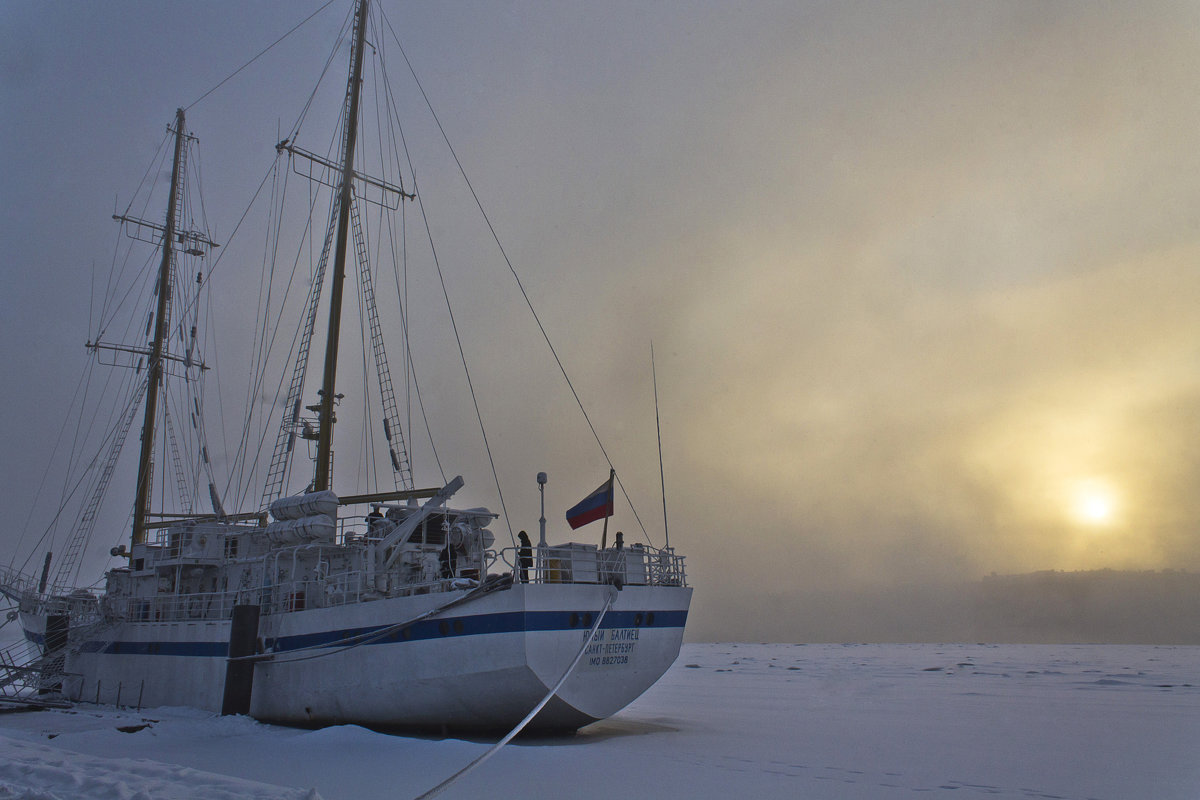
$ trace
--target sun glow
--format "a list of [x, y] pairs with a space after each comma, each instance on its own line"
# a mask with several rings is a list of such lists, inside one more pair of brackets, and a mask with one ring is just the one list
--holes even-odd
[[1071, 515], [1078, 522], [1092, 526], [1102, 526], [1110, 524], [1114, 519], [1117, 508], [1116, 494], [1112, 487], [1103, 481], [1092, 479], [1079, 482], [1073, 487], [1071, 501]]

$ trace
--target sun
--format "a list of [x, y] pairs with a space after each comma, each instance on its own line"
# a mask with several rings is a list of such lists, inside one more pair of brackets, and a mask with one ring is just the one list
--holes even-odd
[[1117, 509], [1117, 497], [1112, 487], [1105, 482], [1097, 479], [1090, 479], [1077, 482], [1072, 489], [1070, 514], [1077, 522], [1091, 526], [1104, 526], [1113, 522]]

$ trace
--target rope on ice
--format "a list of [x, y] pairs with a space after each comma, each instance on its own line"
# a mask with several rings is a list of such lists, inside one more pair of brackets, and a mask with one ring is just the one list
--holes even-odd
[[576, 667], [600, 626], [602, 620], [614, 601], [617, 591], [610, 587], [609, 596], [575, 657], [562, 676], [554, 686], [530, 712], [507, 734], [488, 750], [463, 768], [433, 788], [418, 796], [413, 800], [427, 800], [436, 796], [468, 773], [488, 760], [521, 731], [557, 693]]

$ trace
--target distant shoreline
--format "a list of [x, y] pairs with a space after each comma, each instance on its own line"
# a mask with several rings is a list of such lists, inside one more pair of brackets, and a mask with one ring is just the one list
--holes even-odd
[[1200, 645], [1200, 573], [1173, 570], [1155, 571], [1099, 570], [1075, 572], [1047, 571], [1008, 575], [990, 575], [973, 582], [915, 583], [853, 590], [802, 588], [746, 597], [741, 612], [742, 623], [733, 635], [705, 624], [702, 589], [691, 619], [689, 641], [773, 641], [823, 643], [861, 642], [896, 643], [978, 642], [1016, 644], [1107, 644]]

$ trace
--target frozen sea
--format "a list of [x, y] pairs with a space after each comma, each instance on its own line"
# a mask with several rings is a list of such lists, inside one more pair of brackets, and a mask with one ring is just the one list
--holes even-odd
[[[1197, 800], [1200, 796], [1200, 647], [1085, 645], [895, 645], [689, 644], [663, 680], [620, 714], [566, 739], [518, 739], [439, 796], [449, 798], [802, 798], [806, 800], [933, 797], [1046, 798], [1053, 800]], [[305, 731], [179, 708], [131, 710], [82, 705], [72, 710], [0, 714], [0, 798], [69, 799], [277, 798], [343, 800], [416, 797], [488, 749], [489, 742], [395, 736], [348, 725]]]

